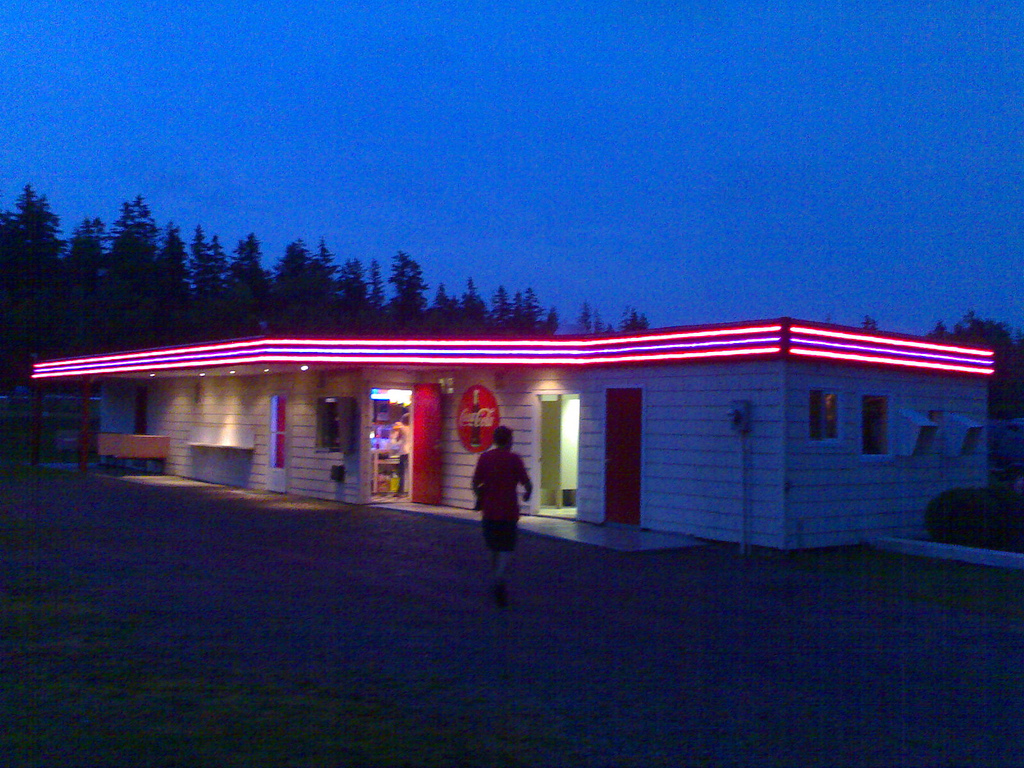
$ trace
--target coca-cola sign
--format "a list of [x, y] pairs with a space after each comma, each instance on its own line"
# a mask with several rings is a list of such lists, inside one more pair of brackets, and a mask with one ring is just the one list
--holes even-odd
[[500, 424], [500, 414], [495, 395], [488, 389], [480, 385], [472, 385], [462, 394], [457, 411], [457, 428], [461, 443], [470, 453], [478, 453], [486, 450], [492, 446], [494, 429]]

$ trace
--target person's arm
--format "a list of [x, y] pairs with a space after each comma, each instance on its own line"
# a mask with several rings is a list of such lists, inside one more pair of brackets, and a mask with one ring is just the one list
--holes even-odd
[[482, 456], [478, 459], [471, 481], [471, 488], [475, 494], [479, 495], [484, 485], [484, 473], [481, 468], [482, 460], [481, 462]]
[[526, 470], [525, 465], [521, 458], [519, 462], [520, 474], [519, 481], [524, 487], [523, 501], [529, 501], [532, 494], [533, 486]]

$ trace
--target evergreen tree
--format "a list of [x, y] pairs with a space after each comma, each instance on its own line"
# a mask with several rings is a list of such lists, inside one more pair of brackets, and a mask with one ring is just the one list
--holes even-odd
[[302, 283], [309, 274], [310, 260], [310, 254], [304, 242], [301, 238], [287, 245], [284, 254], [274, 267], [273, 277], [275, 293], [279, 296], [292, 300], [300, 299], [305, 287]]
[[1016, 335], [1007, 323], [980, 317], [971, 309], [953, 327], [951, 331], [940, 321], [929, 336], [947, 343], [961, 343], [986, 347], [994, 351], [994, 373], [989, 379], [989, 415], [993, 418], [1015, 418], [1024, 416], [1024, 344], [1020, 343], [1024, 339], [1018, 330]]
[[504, 285], [500, 285], [492, 296], [491, 306], [488, 315], [488, 329], [495, 332], [504, 334], [513, 332], [513, 308]]
[[324, 331], [333, 327], [335, 287], [333, 279], [333, 258], [322, 243], [315, 254], [311, 254], [303, 240], [299, 239], [288, 245], [285, 254], [275, 267], [272, 289], [275, 314], [280, 325], [292, 332], [319, 330]]
[[107, 268], [107, 256], [105, 248], [106, 235], [103, 223], [99, 218], [87, 218], [73, 231], [64, 260], [64, 277], [72, 284], [81, 288], [83, 294], [90, 295], [95, 294]]
[[247, 237], [239, 241], [228, 266], [228, 283], [232, 290], [236, 292], [242, 287], [251, 296], [256, 308], [260, 309], [264, 308], [269, 295], [269, 275], [262, 265], [261, 245], [254, 233], [250, 233]]
[[112, 226], [111, 233], [112, 237], [109, 260], [111, 280], [122, 283], [124, 289], [135, 302], [149, 299], [155, 292], [154, 280], [158, 248], [159, 232], [148, 206], [140, 195], [132, 201], [123, 203], [120, 216]]
[[167, 223], [157, 257], [157, 265], [158, 279], [161, 287], [160, 294], [170, 304], [181, 307], [185, 305], [189, 298], [189, 278], [188, 261], [185, 244], [181, 236], [180, 229], [172, 223]]
[[580, 313], [577, 320], [578, 331], [583, 334], [590, 334], [595, 332], [594, 327], [594, 315], [588, 302], [584, 302], [581, 307]]
[[369, 287], [368, 300], [370, 313], [379, 318], [384, 309], [386, 300], [381, 270], [379, 263], [375, 259], [370, 262], [368, 289]]
[[32, 353], [44, 353], [64, 346], [67, 329], [63, 314], [68, 311], [67, 285], [60, 278], [60, 255], [63, 244], [59, 237], [59, 219], [50, 209], [45, 196], [38, 196], [29, 184], [15, 202], [15, 211], [0, 215], [0, 385], [29, 376]]
[[645, 315], [637, 311], [635, 307], [628, 306], [624, 309], [620, 323], [619, 330], [623, 332], [629, 332], [645, 330], [649, 328], [649, 323]]
[[423, 280], [421, 267], [406, 253], [399, 251], [392, 261], [392, 270], [388, 282], [394, 286], [395, 293], [389, 305], [390, 314], [399, 328], [404, 329], [414, 328], [421, 324], [427, 304], [425, 294], [427, 287]]
[[350, 328], [359, 328], [363, 326], [369, 309], [368, 298], [369, 289], [365, 279], [363, 264], [357, 259], [353, 258], [345, 260], [338, 273], [337, 287], [341, 318]]
[[537, 334], [541, 328], [543, 311], [533, 289], [528, 287], [525, 291], [516, 293], [513, 302], [513, 325], [516, 333], [529, 336]]
[[239, 240], [228, 264], [226, 293], [227, 301], [227, 318], [236, 335], [256, 334], [264, 330], [265, 318], [269, 312], [270, 279], [262, 264], [261, 245], [254, 233], [250, 233], [246, 238]]
[[456, 328], [460, 311], [458, 300], [448, 295], [444, 282], [440, 283], [435, 294], [434, 300], [427, 313], [426, 327], [436, 333], [448, 333]]
[[193, 293], [197, 301], [202, 302], [224, 296], [228, 267], [226, 255], [216, 235], [207, 244], [202, 226], [197, 226], [190, 248], [189, 270]]
[[549, 310], [541, 328], [542, 335], [554, 335], [558, 332], [559, 326], [559, 320], [557, 310], [553, 307], [549, 309]]
[[211, 239], [210, 246], [210, 255], [209, 284], [210, 295], [215, 297], [223, 295], [227, 283], [228, 271], [228, 258], [220, 241], [218, 235], [214, 234]]
[[59, 237], [59, 218], [51, 211], [46, 197], [37, 195], [30, 185], [26, 185], [22, 193], [16, 201], [14, 213], [5, 213], [0, 221], [0, 292], [6, 294], [7, 300], [16, 303], [32, 299], [52, 286], [59, 267], [63, 243]]
[[472, 278], [468, 278], [466, 288], [460, 300], [460, 317], [458, 325], [465, 331], [475, 335], [480, 333], [486, 327], [487, 317], [487, 309], [485, 303], [478, 293]]
[[227, 279], [229, 286], [245, 286], [259, 305], [266, 301], [270, 280], [263, 266], [263, 254], [255, 233], [250, 231], [247, 237], [235, 247], [230, 262], [227, 266]]
[[[338, 269], [333, 255], [326, 245], [325, 240], [321, 238], [316, 251], [311, 257], [311, 267], [317, 273], [316, 278], [326, 283], [330, 283], [334, 280]], [[334, 291], [333, 284], [330, 291]]]

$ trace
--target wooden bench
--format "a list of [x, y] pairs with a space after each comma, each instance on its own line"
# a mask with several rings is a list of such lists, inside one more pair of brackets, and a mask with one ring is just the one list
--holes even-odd
[[119, 466], [134, 465], [138, 462], [144, 462], [147, 469], [150, 461], [159, 462], [159, 469], [162, 473], [164, 460], [169, 456], [170, 440], [169, 436], [107, 433], [98, 433], [97, 438], [97, 452], [103, 464], [114, 464]]

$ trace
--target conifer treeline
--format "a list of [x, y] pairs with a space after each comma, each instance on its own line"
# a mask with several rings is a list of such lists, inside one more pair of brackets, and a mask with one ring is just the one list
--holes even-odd
[[[554, 308], [544, 309], [532, 288], [510, 291], [501, 286], [486, 300], [469, 277], [459, 294], [439, 284], [430, 299], [420, 264], [407, 254], [399, 251], [388, 264], [351, 258], [339, 262], [322, 239], [313, 247], [301, 239], [291, 242], [270, 270], [264, 269], [261, 243], [253, 233], [231, 246], [199, 226], [185, 234], [172, 222], [160, 229], [143, 197], [122, 204], [119, 217], [108, 227], [98, 218], [85, 219], [63, 240], [59, 219], [43, 196], [27, 185], [11, 210], [0, 212], [0, 387], [26, 379], [32, 355], [57, 356], [267, 334], [450, 335], [497, 335], [525, 337], [557, 333], [560, 321]], [[593, 321], [587, 306], [579, 330], [591, 332], [610, 331], [612, 326]], [[627, 309], [621, 327], [646, 327], [646, 317]]]

